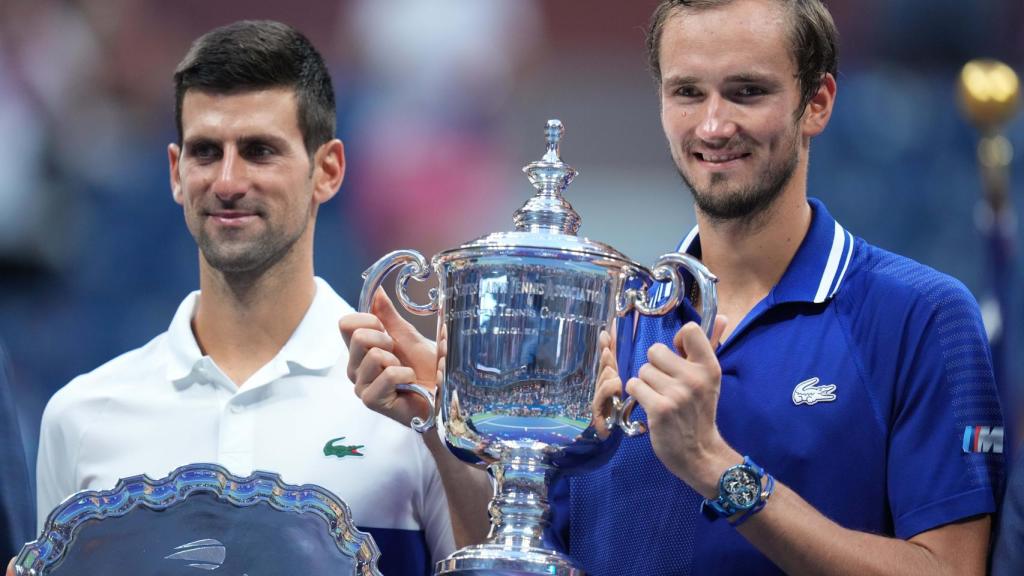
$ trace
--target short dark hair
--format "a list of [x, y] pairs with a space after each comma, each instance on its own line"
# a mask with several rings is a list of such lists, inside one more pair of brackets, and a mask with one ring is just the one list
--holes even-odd
[[293, 88], [296, 95], [299, 127], [307, 151], [311, 157], [319, 147], [333, 138], [335, 130], [335, 100], [331, 79], [322, 57], [307, 38], [292, 27], [278, 22], [245, 20], [214, 29], [195, 40], [174, 73], [175, 99], [175, 115], [179, 145], [183, 136], [182, 107], [185, 94], [190, 89], [224, 93], [280, 87]]
[[[826, 73], [836, 77], [838, 70], [838, 31], [830, 13], [820, 0], [776, 0], [789, 11], [791, 22], [791, 49], [797, 69], [797, 77], [801, 92], [801, 102], [798, 111], [798, 116], [817, 92]], [[727, 5], [735, 0], [662, 0], [652, 15], [647, 37], [647, 47], [649, 66], [657, 81], [661, 83], [660, 44], [665, 22], [677, 11], [689, 9], [702, 10]]]

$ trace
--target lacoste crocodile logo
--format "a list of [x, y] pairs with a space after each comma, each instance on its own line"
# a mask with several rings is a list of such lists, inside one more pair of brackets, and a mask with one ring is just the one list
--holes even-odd
[[323, 449], [324, 456], [334, 456], [341, 458], [348, 456], [356, 456], [361, 457], [365, 455], [358, 451], [364, 447], [364, 445], [337, 445], [335, 443], [345, 439], [345, 437], [338, 437], [327, 442]]
[[813, 405], [819, 402], [832, 402], [836, 400], [835, 390], [838, 387], [834, 384], [818, 386], [820, 379], [817, 377], [812, 377], [797, 384], [792, 393], [792, 400], [795, 405], [805, 404], [808, 405]]

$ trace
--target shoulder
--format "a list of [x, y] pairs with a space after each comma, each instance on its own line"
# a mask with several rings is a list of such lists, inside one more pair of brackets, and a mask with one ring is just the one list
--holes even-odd
[[47, 403], [43, 416], [43, 430], [54, 425], [72, 422], [78, 417], [95, 418], [104, 403], [111, 398], [117, 397], [125, 388], [143, 386], [157, 378], [164, 379], [167, 362], [167, 354], [166, 333], [162, 333], [143, 346], [120, 355], [89, 372], [79, 375], [55, 393]]
[[897, 314], [897, 318], [909, 315], [920, 318], [939, 317], [946, 319], [957, 317], [980, 322], [977, 301], [964, 284], [955, 278], [909, 258], [878, 248], [857, 237], [847, 280], [837, 295], [838, 300], [857, 309], [859, 313], [875, 311], [888, 314]]
[[[995, 397], [989, 344], [977, 301], [963, 283], [948, 275], [908, 258], [880, 249], [858, 239], [847, 282], [837, 294], [835, 310], [868, 380], [878, 386], [887, 383], [909, 392], [938, 381], [946, 384], [937, 388], [954, 395], [967, 393]], [[911, 396], [900, 397], [908, 402]]]

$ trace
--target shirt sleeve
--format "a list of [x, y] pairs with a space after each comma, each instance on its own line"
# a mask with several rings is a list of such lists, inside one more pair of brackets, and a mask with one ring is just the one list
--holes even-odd
[[77, 491], [74, 478], [74, 468], [77, 457], [75, 448], [71, 445], [74, 439], [68, 437], [67, 427], [71, 424], [65, 414], [63, 399], [59, 390], [56, 395], [48, 402], [43, 414], [40, 432], [39, 445], [36, 466], [36, 497], [37, 531], [41, 531], [50, 512], [66, 498]]
[[[1002, 418], [995, 385], [990, 352], [976, 301], [963, 285], [949, 277], [934, 272], [914, 286], [919, 295], [902, 315], [881, 315], [889, 329], [897, 330], [897, 337], [875, 342], [875, 355], [892, 354], [894, 373], [876, 375], [894, 380], [891, 400], [887, 484], [895, 535], [907, 539], [919, 533], [967, 517], [995, 512], [995, 491], [1002, 473]], [[892, 346], [890, 351], [877, 350], [882, 346]]]

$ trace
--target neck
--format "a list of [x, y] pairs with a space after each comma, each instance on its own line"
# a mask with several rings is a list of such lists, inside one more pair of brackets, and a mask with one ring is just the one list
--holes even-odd
[[702, 261], [719, 279], [718, 289], [719, 311], [730, 319], [724, 339], [742, 320], [757, 303], [764, 299], [782, 277], [796, 253], [810, 226], [812, 211], [806, 199], [805, 181], [798, 172], [784, 192], [754, 221], [723, 221], [709, 218], [698, 209], [697, 218], [700, 234]]
[[309, 309], [316, 292], [311, 257], [300, 261], [281, 260], [271, 269], [258, 274], [241, 274], [227, 273], [213, 269], [200, 255], [200, 294], [192, 328], [199, 346], [235, 384], [240, 386], [253, 374], [275, 357], [291, 336]]

